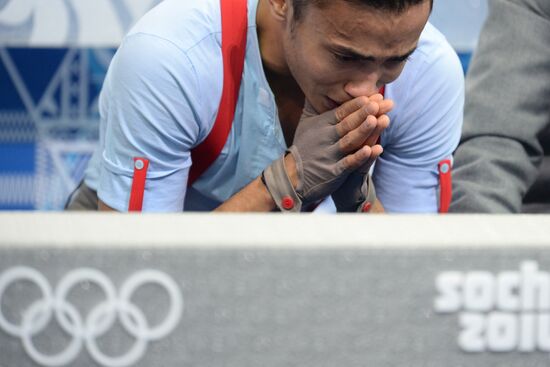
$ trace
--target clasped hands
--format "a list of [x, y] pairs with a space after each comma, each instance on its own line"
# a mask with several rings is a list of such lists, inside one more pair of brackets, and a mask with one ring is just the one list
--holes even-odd
[[[381, 155], [383, 150], [379, 142], [380, 134], [389, 126], [390, 120], [387, 114], [393, 107], [393, 102], [385, 99], [380, 93], [369, 97], [354, 98], [335, 109], [319, 114], [314, 111], [311, 105], [307, 102], [295, 133], [293, 144], [288, 150], [287, 155], [276, 161], [264, 171], [266, 185], [277, 206], [283, 211], [299, 211], [302, 203], [312, 203], [331, 195], [339, 211], [356, 211], [367, 195], [368, 187], [368, 171], [376, 159]], [[290, 208], [282, 203], [286, 201], [300, 202]]]

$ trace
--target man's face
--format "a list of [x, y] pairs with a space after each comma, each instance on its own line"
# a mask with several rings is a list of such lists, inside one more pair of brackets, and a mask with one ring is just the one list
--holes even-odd
[[379, 10], [363, 5], [351, 4], [342, 0], [330, 0], [322, 7], [311, 5], [305, 8], [299, 21], [295, 21], [291, 13], [284, 34], [284, 52], [289, 69], [305, 95], [317, 112], [321, 113], [334, 108], [351, 99], [360, 96], [369, 96], [376, 93], [380, 87], [397, 79], [404, 67], [406, 60], [416, 48], [418, 40], [430, 14], [430, 1], [425, 1], [419, 5], [411, 6], [400, 14]]

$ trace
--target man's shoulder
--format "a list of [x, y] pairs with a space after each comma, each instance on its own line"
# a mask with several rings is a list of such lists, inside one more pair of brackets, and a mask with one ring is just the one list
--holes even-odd
[[452, 130], [453, 134], [447, 134], [447, 138], [451, 139], [452, 145], [460, 134], [460, 128], [462, 121], [463, 96], [464, 92], [464, 76], [462, 67], [456, 53], [444, 36], [432, 25], [428, 23], [423, 32], [415, 52], [407, 63], [400, 77], [387, 88], [389, 98], [394, 100], [396, 106], [390, 115], [392, 123], [386, 131], [386, 136], [394, 142], [398, 140], [402, 142], [415, 142], [424, 140], [431, 136], [430, 140], [437, 144], [443, 142], [436, 133]]
[[[201, 106], [208, 106], [206, 116], [200, 117], [209, 120], [210, 111], [218, 107], [213, 103], [207, 103], [203, 101], [206, 96], [220, 94], [223, 82], [223, 66], [221, 50], [221, 17], [219, 0], [202, 0], [198, 1], [180, 0], [164, 0], [142, 17], [125, 37], [114, 59], [113, 65], [119, 65], [123, 75], [131, 77], [140, 84], [143, 79], [155, 81], [154, 85], [162, 92], [177, 84], [179, 89], [189, 94], [186, 98], [191, 98]], [[136, 71], [131, 74], [127, 69]]]
[[448, 85], [452, 89], [461, 88], [463, 83], [463, 70], [458, 56], [443, 34], [436, 29], [432, 24], [428, 23], [423, 31], [419, 40], [417, 48], [410, 58], [398, 79], [388, 86], [394, 94], [393, 97], [400, 101], [404, 108], [403, 102], [412, 102], [418, 93], [423, 94], [432, 89], [442, 85]]
[[418, 46], [413, 59], [416, 58], [418, 63], [427, 64], [431, 64], [436, 62], [443, 57], [447, 57], [456, 58], [457, 56], [455, 51], [446, 38], [435, 26], [428, 22], [423, 31], [419, 40]]
[[393, 83], [395, 87], [410, 96], [411, 85], [419, 87], [418, 92], [426, 92], [422, 89], [429, 86], [434, 87], [441, 83], [448, 84], [453, 84], [455, 88], [463, 83], [463, 70], [458, 55], [442, 33], [433, 26], [432, 24], [428, 23], [423, 31], [419, 40], [417, 48], [411, 56], [399, 78]]
[[221, 32], [221, 18], [220, 13], [219, 0], [182, 1], [180, 0], [165, 0], [152, 9], [142, 17], [130, 31], [126, 37], [130, 37], [137, 34], [145, 34], [165, 40], [173, 44], [184, 52], [197, 45], [202, 41]]

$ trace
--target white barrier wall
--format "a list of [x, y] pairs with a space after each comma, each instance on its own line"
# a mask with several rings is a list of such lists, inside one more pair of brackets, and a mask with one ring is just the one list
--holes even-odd
[[438, 216], [188, 215], [28, 214], [0, 214], [0, 366], [70, 366], [237, 366], [241, 367], [326, 366], [400, 366], [421, 367], [462, 366], [547, 366], [550, 344], [550, 216]]

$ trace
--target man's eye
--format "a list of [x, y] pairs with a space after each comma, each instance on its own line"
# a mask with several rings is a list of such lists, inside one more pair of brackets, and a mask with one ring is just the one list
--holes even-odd
[[336, 59], [341, 62], [353, 62], [361, 60], [358, 57], [349, 55], [346, 55], [335, 53], [333, 54]]
[[390, 60], [386, 62], [386, 65], [391, 68], [400, 66], [408, 61], [409, 61], [410, 57], [409, 55], [409, 57], [402, 59]]

